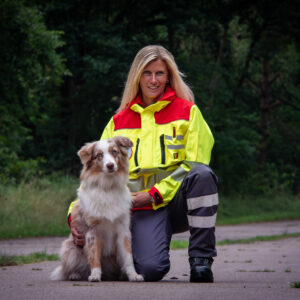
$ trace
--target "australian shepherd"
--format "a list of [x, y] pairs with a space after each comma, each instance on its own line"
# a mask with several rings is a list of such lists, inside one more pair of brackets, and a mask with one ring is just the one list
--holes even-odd
[[116, 280], [143, 281], [143, 277], [135, 272], [131, 250], [130, 213], [132, 198], [127, 186], [128, 178], [128, 151], [133, 145], [129, 139], [124, 137], [115, 137], [110, 139], [89, 143], [82, 147], [78, 153], [83, 165], [81, 176], [81, 185], [77, 192], [80, 200], [76, 202], [72, 210], [71, 225], [76, 227], [78, 231], [85, 234], [85, 243], [84, 247], [75, 246], [72, 234], [63, 242], [60, 253], [61, 263], [52, 273], [50, 277], [53, 280], [87, 280], [91, 281]]

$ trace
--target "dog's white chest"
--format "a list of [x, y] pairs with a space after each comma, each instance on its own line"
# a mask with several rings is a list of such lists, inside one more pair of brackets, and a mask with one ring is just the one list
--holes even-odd
[[90, 188], [87, 190], [78, 189], [78, 195], [80, 199], [80, 204], [84, 213], [89, 216], [96, 219], [106, 219], [113, 222], [123, 214], [129, 214], [131, 206], [131, 196], [127, 187], [121, 190], [119, 189], [112, 190], [108, 192], [97, 188]]

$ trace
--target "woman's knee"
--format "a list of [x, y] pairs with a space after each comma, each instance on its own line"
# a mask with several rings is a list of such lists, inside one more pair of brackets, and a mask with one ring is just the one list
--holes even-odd
[[186, 178], [185, 177], [184, 187], [188, 198], [195, 197], [203, 195], [207, 195], [217, 193], [217, 178], [213, 171], [211, 170], [209, 166], [203, 164], [193, 168], [188, 174]]
[[194, 180], [201, 182], [212, 182], [216, 184], [217, 186], [217, 181], [218, 181], [216, 176], [209, 166], [203, 164], [193, 168], [190, 172], [188, 176], [194, 178]]
[[135, 264], [136, 270], [139, 274], [143, 275], [145, 281], [158, 281], [162, 279], [168, 272], [170, 268], [170, 261], [165, 261], [167, 260], [162, 261], [156, 260], [157, 261], [152, 260], [151, 261], [147, 261], [143, 262], [140, 264]]

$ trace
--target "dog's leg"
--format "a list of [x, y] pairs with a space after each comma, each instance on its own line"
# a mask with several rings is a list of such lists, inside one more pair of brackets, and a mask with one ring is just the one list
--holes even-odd
[[136, 273], [133, 262], [131, 246], [131, 237], [129, 233], [127, 234], [119, 234], [117, 240], [117, 258], [121, 266], [122, 271], [127, 275], [129, 281], [144, 281], [143, 277], [140, 275]]
[[100, 261], [101, 253], [101, 241], [99, 237], [98, 239], [96, 235], [97, 234], [93, 233], [92, 234], [88, 233], [86, 239], [86, 243], [85, 250], [87, 254], [88, 261], [91, 269], [91, 273], [89, 277], [88, 276], [88, 280], [93, 282], [97, 282], [101, 280], [101, 265]]

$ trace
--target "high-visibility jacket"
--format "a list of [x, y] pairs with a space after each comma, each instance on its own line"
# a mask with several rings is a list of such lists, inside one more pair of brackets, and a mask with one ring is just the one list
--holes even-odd
[[205, 164], [209, 164], [214, 141], [213, 136], [198, 107], [194, 104], [186, 100], [177, 97], [172, 89], [168, 86], [162, 98], [153, 104], [146, 107], [145, 108], [140, 94], [130, 103], [126, 109], [113, 116], [104, 130], [101, 139], [105, 139], [117, 136], [124, 136], [130, 138], [134, 145], [129, 161], [129, 188], [132, 192], [143, 191], [148, 191], [154, 199], [152, 206], [141, 208], [144, 209], [157, 209], [167, 205], [173, 198], [186, 174], [199, 163]]

